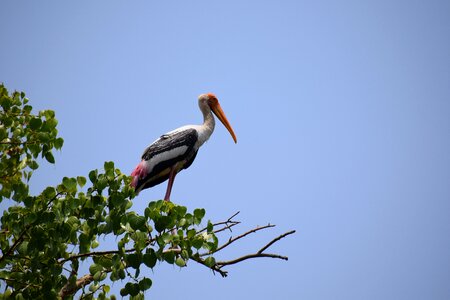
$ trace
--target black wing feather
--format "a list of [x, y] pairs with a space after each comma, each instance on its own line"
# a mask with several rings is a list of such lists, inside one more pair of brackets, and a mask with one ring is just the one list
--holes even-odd
[[184, 146], [189, 147], [182, 154], [167, 160], [162, 161], [155, 165], [150, 173], [145, 178], [139, 179], [136, 188], [140, 190], [149, 188], [163, 182], [168, 179], [169, 174], [162, 176], [161, 173], [165, 170], [169, 169], [177, 163], [181, 161], [185, 161], [183, 168], [185, 169], [191, 165], [197, 153], [198, 152], [193, 149], [198, 139], [198, 132], [194, 129], [185, 129], [187, 130], [178, 131], [168, 134], [162, 136], [148, 147], [144, 152], [142, 156], [142, 160], [150, 160], [159, 154]]
[[159, 154], [181, 146], [188, 146], [186, 153], [192, 151], [193, 148], [198, 139], [198, 132], [194, 129], [189, 129], [185, 130], [179, 131], [169, 134], [163, 135], [157, 140], [148, 147], [147, 147], [142, 155], [142, 160], [149, 160], [153, 157]]

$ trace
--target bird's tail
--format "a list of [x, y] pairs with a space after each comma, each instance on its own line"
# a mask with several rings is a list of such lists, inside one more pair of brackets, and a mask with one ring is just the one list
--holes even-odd
[[142, 160], [136, 167], [131, 174], [132, 178], [133, 177], [132, 181], [130, 185], [134, 188], [135, 188], [136, 194], [138, 194], [140, 190], [138, 188], [139, 184], [139, 180], [145, 177], [147, 173], [147, 168], [146, 164], [144, 160]]

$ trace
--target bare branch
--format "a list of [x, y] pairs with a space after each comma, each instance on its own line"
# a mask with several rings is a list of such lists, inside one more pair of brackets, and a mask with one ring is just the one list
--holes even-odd
[[281, 235], [274, 239], [266, 245], [260, 249], [257, 253], [260, 254], [262, 253], [272, 245], [276, 242], [285, 237], [288, 235], [292, 234], [296, 232], [295, 230], [291, 230], [291, 231], [285, 233]]
[[230, 238], [228, 242], [217, 248], [214, 252], [210, 253], [204, 253], [196, 257], [192, 257], [193, 260], [209, 268], [215, 272], [220, 273], [223, 277], [227, 277], [227, 271], [222, 270], [223, 266], [231, 265], [242, 262], [242, 261], [255, 258], [274, 258], [288, 261], [288, 257], [283, 255], [268, 253], [264, 253], [265, 249], [266, 250], [275, 243], [283, 238], [296, 232], [295, 229], [284, 233], [273, 239], [268, 243], [258, 250], [256, 253], [244, 255], [240, 257], [231, 260], [225, 261], [220, 261], [216, 262], [213, 266], [209, 266], [204, 262], [206, 261], [200, 257], [215, 253], [227, 247], [232, 243], [252, 233], [265, 229], [270, 228], [276, 225], [269, 224], [261, 227], [257, 227], [242, 234], [234, 238]]
[[224, 266], [229, 265], [235, 264], [248, 259], [263, 257], [276, 258], [288, 261], [288, 258], [289, 257], [276, 254], [260, 253], [256, 253], [252, 254], [249, 254], [232, 260], [226, 261], [220, 261], [215, 264], [220, 268]]
[[226, 261], [217, 262], [216, 264], [222, 267], [226, 265], [231, 265], [251, 258], [264, 257], [276, 258], [284, 260], [288, 260], [288, 258], [289, 257], [276, 254], [273, 254], [263, 253], [264, 251], [276, 242], [280, 240], [288, 235], [295, 233], [295, 229], [285, 233], [275, 238], [259, 250], [256, 253], [243, 256], [232, 260]]
[[261, 227], [259, 226], [244, 233], [234, 238], [230, 238], [226, 243], [221, 246], [218, 247], [214, 252], [208, 253], [204, 253], [199, 256], [202, 256], [209, 255], [213, 253], [216, 253], [224, 248], [228, 246], [232, 243], [252, 233], [254, 233], [261, 230], [273, 227], [275, 227], [275, 225], [269, 224]]

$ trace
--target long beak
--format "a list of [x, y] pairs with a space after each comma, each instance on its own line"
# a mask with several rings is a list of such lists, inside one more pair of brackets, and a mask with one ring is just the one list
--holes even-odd
[[217, 102], [216, 104], [211, 106], [212, 111], [223, 124], [227, 129], [231, 135], [235, 143], [237, 143], [237, 139], [235, 134], [221, 107], [219, 103]]

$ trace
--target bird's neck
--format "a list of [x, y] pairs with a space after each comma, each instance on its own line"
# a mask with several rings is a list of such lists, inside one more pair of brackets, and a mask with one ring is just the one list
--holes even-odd
[[213, 115], [211, 111], [211, 109], [203, 114], [204, 120], [203, 125], [205, 129], [205, 130], [210, 132], [211, 135], [214, 130], [215, 126], [215, 120]]
[[205, 142], [208, 140], [214, 130], [215, 124], [215, 120], [213, 115], [210, 109], [204, 109], [206, 110], [202, 110], [204, 119], [204, 121], [202, 125], [198, 126], [198, 131], [199, 135], [198, 146], [199, 147]]

